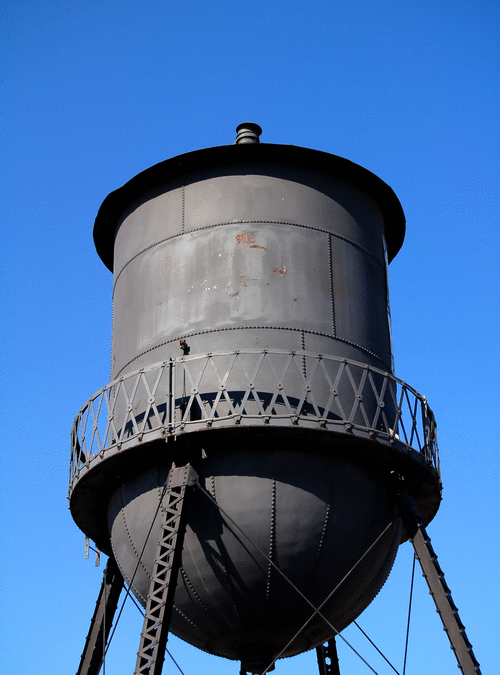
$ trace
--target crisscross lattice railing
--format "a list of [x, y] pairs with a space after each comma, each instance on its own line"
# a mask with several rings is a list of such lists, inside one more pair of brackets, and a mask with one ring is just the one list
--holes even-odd
[[79, 411], [73, 425], [70, 480], [96, 455], [145, 440], [150, 440], [196, 429], [239, 424], [318, 427], [371, 437], [383, 443], [398, 443], [421, 453], [427, 463], [439, 471], [435, 418], [424, 397], [393, 375], [368, 365], [338, 357], [280, 350], [235, 350], [235, 351], [181, 357], [158, 363], [123, 376], [102, 388]]

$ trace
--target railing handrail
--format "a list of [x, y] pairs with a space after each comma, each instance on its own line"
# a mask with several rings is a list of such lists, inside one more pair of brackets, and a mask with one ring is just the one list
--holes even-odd
[[[160, 431], [165, 435], [176, 435], [190, 426], [204, 424], [210, 426], [232, 419], [237, 423], [243, 420], [264, 423], [290, 418], [295, 425], [300, 421], [333, 428], [342, 425], [377, 434], [377, 439], [397, 440], [422, 455], [425, 461], [440, 472], [435, 418], [424, 397], [408, 384], [387, 371], [365, 363], [337, 356], [297, 350], [263, 349], [239, 349], [176, 357], [155, 363], [120, 376], [97, 391], [81, 408], [73, 423], [70, 469], [70, 481], [91, 458], [116, 446]], [[239, 358], [240, 369], [246, 370], [241, 360], [243, 356], [256, 357], [252, 372], [256, 379], [262, 375], [261, 369], [267, 358], [266, 386], [269, 390], [269, 376], [273, 381], [274, 391], [258, 390], [258, 382], [252, 382], [248, 373], [246, 382], [237, 381], [238, 387], [226, 387]], [[337, 387], [341, 384], [353, 400], [350, 410], [345, 412], [342, 401], [335, 401]], [[180, 392], [176, 370], [191, 382], [191, 392]], [[209, 390], [199, 390], [210, 359], [212, 366]], [[323, 400], [325, 387], [329, 392], [328, 400], [315, 401], [320, 385], [310, 385], [320, 377]], [[215, 360], [231, 360], [223, 377], [219, 374]], [[279, 376], [294, 377], [294, 391], [287, 391]], [[193, 375], [189, 366], [201, 360], [207, 361], [201, 372]], [[279, 374], [272, 360], [273, 355], [275, 359], [287, 357]], [[395, 411], [393, 421], [384, 410], [387, 405]], [[331, 371], [320, 362], [338, 364]], [[138, 413], [134, 412], [134, 402], [142, 406]], [[156, 401], [157, 390], [161, 390], [161, 401]], [[370, 407], [363, 402], [363, 397], [370, 399]], [[139, 390], [143, 398], [134, 400]], [[262, 400], [264, 392], [268, 398], [265, 404]], [[297, 390], [297, 382], [302, 385], [302, 391]], [[235, 398], [236, 393], [241, 394], [237, 403]], [[246, 407], [253, 407], [251, 414]], [[207, 398], [210, 392], [213, 400]]]

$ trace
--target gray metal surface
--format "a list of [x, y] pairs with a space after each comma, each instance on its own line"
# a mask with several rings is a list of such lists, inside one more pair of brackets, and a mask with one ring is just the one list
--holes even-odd
[[358, 187], [336, 177], [309, 168], [273, 166], [275, 175], [266, 175], [267, 164], [250, 163], [239, 167], [237, 176], [225, 166], [217, 176], [213, 169], [197, 172], [194, 177], [184, 177], [184, 185], [165, 184], [124, 214], [116, 234], [114, 252], [113, 337], [112, 377], [117, 376], [156, 361], [178, 356], [180, 339], [187, 340], [190, 354], [234, 348], [285, 348], [339, 355], [392, 371], [384, 245], [384, 221], [378, 204]]
[[[237, 452], [225, 452], [206, 459], [200, 464], [200, 484], [215, 500], [222, 511], [197, 490], [192, 496], [171, 626], [176, 635], [206, 651], [237, 660], [249, 649], [271, 660], [293, 637], [299, 628], [311, 620], [282, 656], [289, 656], [314, 647], [330, 638], [332, 631], [320, 615], [312, 617], [311, 608], [258, 551], [263, 551], [315, 607], [319, 607], [387, 526], [392, 523], [384, 536], [349, 576], [320, 612], [339, 631], [354, 619], [377, 594], [391, 568], [401, 537], [401, 523], [383, 480], [372, 471], [344, 460], [310, 454], [295, 447], [281, 448], [260, 450], [239, 448]], [[153, 560], [162, 518], [156, 516], [160, 489], [166, 478], [165, 469], [151, 469], [121, 485], [110, 501], [109, 522], [114, 554], [136, 597], [145, 605], [152, 573], [148, 561]], [[231, 521], [237, 523], [253, 543], [242, 537]], [[155, 521], [149, 538], [147, 524]], [[138, 564], [138, 556], [143, 549], [142, 564]]]

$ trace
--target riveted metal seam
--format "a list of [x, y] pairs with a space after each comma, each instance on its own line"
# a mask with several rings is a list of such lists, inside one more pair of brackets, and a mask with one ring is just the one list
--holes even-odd
[[181, 207], [181, 233], [185, 235], [185, 187], [183, 184], [182, 188]]
[[271, 514], [269, 538], [269, 542], [268, 557], [269, 561], [267, 574], [266, 587], [266, 604], [269, 602], [271, 586], [271, 576], [273, 568], [272, 562], [276, 541], [276, 496], [277, 488], [276, 473], [275, 458], [273, 454], [272, 462], [273, 464], [273, 480], [271, 498]]
[[[146, 603], [147, 599], [137, 588], [134, 584], [127, 581], [128, 585], [133, 591], [136, 596], [141, 599], [143, 603]], [[111, 545], [112, 550], [114, 558], [118, 565], [122, 574], [123, 578], [126, 579], [126, 577], [123, 571], [118, 562], [117, 552], [113, 544], [113, 539], [110, 539]]]
[[[302, 351], [306, 351], [305, 336], [305, 331], [301, 329], [301, 347]], [[308, 377], [307, 376], [307, 368], [306, 359], [303, 355], [302, 360], [302, 370], [304, 378]]]
[[333, 233], [326, 229], [300, 223], [282, 221], [264, 220], [235, 220], [203, 226], [191, 229], [186, 232], [184, 229], [184, 200], [183, 198], [181, 232], [173, 234], [146, 247], [130, 258], [116, 275], [114, 279], [112, 296], [114, 297], [115, 288], [118, 280], [122, 273], [129, 264], [138, 257], [147, 251], [170, 240], [175, 239], [187, 234], [229, 225], [244, 225], [263, 224], [286, 225], [325, 233], [331, 237], [335, 237], [363, 251], [368, 255], [381, 267], [383, 267], [382, 263], [367, 249], [363, 246], [337, 233]]
[[168, 344], [177, 343], [182, 339], [190, 338], [196, 336], [235, 330], [285, 330], [334, 339], [344, 344], [354, 347], [367, 354], [375, 358], [385, 365], [388, 371], [391, 371], [390, 367], [385, 363], [384, 359], [370, 350], [358, 344], [343, 338], [326, 333], [315, 331], [311, 331], [293, 327], [273, 326], [237, 326], [233, 327], [229, 327], [199, 331], [180, 335], [168, 340], [166, 340], [140, 353], [123, 365], [121, 369], [115, 374], [113, 379], [117, 379], [126, 367], [142, 356]]
[[[220, 621], [217, 617], [212, 610], [210, 610], [206, 604], [197, 592], [194, 586], [190, 580], [184, 568], [180, 567], [179, 571], [184, 582], [189, 590], [191, 597], [195, 599], [201, 609], [205, 611], [211, 618], [213, 620], [221, 627], [223, 626]], [[200, 633], [202, 632], [199, 626], [190, 620], [188, 620]], [[183, 613], [178, 610], [183, 616]]]
[[328, 238], [329, 275], [330, 283], [331, 311], [332, 331], [332, 335], [336, 338], [336, 323], [335, 300], [335, 293], [333, 277], [333, 261], [332, 238], [331, 234]]
[[318, 559], [322, 550], [323, 545], [327, 528], [329, 522], [329, 518], [331, 509], [331, 502], [327, 506], [322, 530], [317, 550], [315, 555], [315, 559]]
[[210, 478], [210, 486], [209, 490], [208, 490], [214, 500], [217, 502], [216, 493], [215, 475], [211, 475]]
[[[215, 474], [215, 469], [212, 464], [207, 470], [207, 479], [209, 479], [209, 484], [208, 486], [205, 484], [205, 488], [212, 497], [214, 501], [218, 504], [216, 487], [217, 489]], [[233, 601], [233, 609], [238, 619], [241, 620], [240, 612], [239, 612], [236, 600], [234, 597], [234, 589], [229, 588], [229, 593]], [[220, 567], [227, 576], [226, 568], [220, 560]], [[208, 482], [206, 479], [205, 483]]]
[[196, 624], [179, 609], [174, 603], [173, 609], [182, 619], [186, 621], [186, 623], [197, 630], [201, 633], [202, 632], [199, 626]]
[[[150, 573], [143, 563], [142, 558], [133, 541], [131, 535], [125, 515], [125, 506], [123, 495], [123, 484], [122, 484], [119, 491], [121, 508], [120, 509], [120, 513], [123, 521], [124, 527], [132, 549], [137, 557], [136, 569], [134, 570], [134, 577], [139, 566], [143, 569], [148, 579], [151, 580], [151, 576]], [[128, 582], [129, 586], [133, 589], [135, 594], [139, 596], [144, 603], [147, 599], [133, 583], [133, 577]], [[117, 559], [113, 544], [113, 538], [111, 538], [111, 543], [113, 551], [115, 555], [115, 560]]]

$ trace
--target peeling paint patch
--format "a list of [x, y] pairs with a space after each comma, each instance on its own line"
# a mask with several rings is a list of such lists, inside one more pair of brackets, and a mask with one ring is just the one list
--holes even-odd
[[275, 268], [274, 267], [273, 272], [279, 273], [282, 278], [286, 272], [286, 264], [285, 264], [280, 268]]

